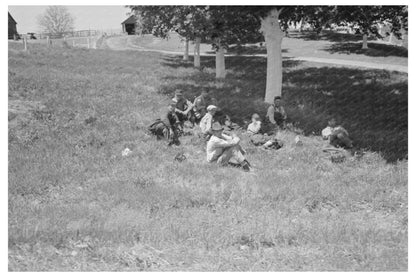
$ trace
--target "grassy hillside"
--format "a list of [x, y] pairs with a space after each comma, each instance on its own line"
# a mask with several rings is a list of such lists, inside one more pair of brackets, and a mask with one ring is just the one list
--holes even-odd
[[[294, 146], [295, 133], [286, 131], [279, 134], [286, 146], [276, 151], [263, 151], [248, 144], [244, 135], [240, 134], [255, 170], [249, 173], [233, 168], [220, 168], [205, 162], [204, 143], [192, 136], [181, 137], [182, 146], [171, 147], [145, 134], [145, 127], [159, 116], [175, 88], [182, 87], [188, 97], [193, 97], [204, 87], [209, 87], [235, 121], [249, 117], [252, 112], [263, 109], [262, 98], [265, 85], [265, 61], [236, 58], [226, 60], [230, 73], [226, 82], [216, 82], [212, 59], [203, 59], [204, 69], [199, 71], [173, 57], [152, 53], [101, 50], [32, 48], [29, 53], [23, 53], [9, 44], [9, 214], [9, 271], [20, 271], [305, 271], [317, 270], [356, 271], [407, 271], [407, 205], [407, 160], [389, 163], [378, 153], [369, 151], [360, 159], [350, 157], [342, 164], [333, 164], [322, 150], [327, 144], [314, 136], [302, 136], [303, 147]], [[361, 117], [367, 114], [353, 109], [371, 96], [378, 99], [372, 107], [386, 108], [391, 100], [400, 111], [407, 112], [407, 79], [405, 75], [374, 71], [351, 71], [308, 63], [285, 63], [285, 99], [291, 120], [308, 134], [328, 116], [321, 107], [328, 91], [337, 97], [326, 102], [329, 110], [337, 115], [352, 115], [351, 119], [342, 116], [347, 128], [352, 129], [352, 122], [365, 122], [365, 132], [377, 131], [388, 140], [393, 139], [397, 132], [407, 132], [406, 125], [379, 127], [379, 120], [402, 120], [404, 116], [391, 111], [395, 116], [385, 115], [380, 119]], [[339, 84], [333, 72], [354, 77], [364, 91], [356, 102], [343, 100], [355, 84], [350, 80]], [[181, 163], [175, 162], [173, 156], [182, 151], [188, 159]], [[125, 158], [120, 153], [128, 146], [134, 152]], [[391, 94], [381, 84], [400, 92]]]

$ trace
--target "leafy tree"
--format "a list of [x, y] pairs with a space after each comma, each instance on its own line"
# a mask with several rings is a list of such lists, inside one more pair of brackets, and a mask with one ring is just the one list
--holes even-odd
[[171, 15], [172, 19], [173, 29], [181, 36], [185, 38], [186, 45], [185, 50], [184, 60], [188, 60], [186, 58], [189, 46], [189, 41], [191, 40], [195, 41], [194, 66], [196, 67], [200, 67], [200, 44], [202, 41], [206, 41], [207, 30], [208, 24], [208, 17], [207, 12], [208, 8], [205, 6], [177, 6], [175, 10], [174, 14]]
[[205, 38], [205, 31], [207, 23], [206, 7], [202, 6], [128, 6], [131, 10], [140, 16], [142, 25], [145, 31], [161, 38], [168, 38], [170, 31], [175, 31], [180, 35], [185, 38], [186, 46], [185, 48], [184, 59], [187, 59], [188, 53], [189, 41], [194, 40], [195, 44], [194, 67], [200, 67], [200, 56], [199, 50], [200, 44]]
[[246, 12], [242, 6], [209, 6], [209, 19], [208, 30], [207, 30], [210, 41], [216, 51], [216, 78], [225, 78], [226, 74], [225, 67], [225, 60], [224, 53], [230, 44], [240, 44], [253, 42], [257, 42], [261, 39], [261, 35], [258, 29], [259, 23], [258, 19], [251, 14]]
[[[282, 63], [281, 44], [285, 33], [290, 23], [297, 22], [302, 18], [313, 26], [318, 31], [332, 23], [343, 22], [360, 26], [363, 33], [376, 32], [375, 25], [380, 22], [387, 21], [393, 25], [392, 30], [395, 34], [400, 35], [399, 31], [403, 29], [407, 30], [407, 7], [403, 6], [313, 6], [251, 6], [241, 7], [235, 6], [223, 10], [222, 18], [241, 18], [248, 19], [246, 25], [240, 24], [236, 24], [240, 30], [245, 30], [247, 34], [254, 35], [259, 28], [265, 39], [267, 52], [267, 74], [265, 100], [267, 102], [272, 102], [274, 97], [281, 95], [282, 83]], [[227, 31], [221, 33], [227, 35]], [[244, 36], [240, 36], [239, 39], [244, 38]]]
[[385, 13], [386, 14], [382, 17], [385, 18], [384, 22], [387, 26], [391, 27], [390, 28], [389, 32], [386, 33], [386, 35], [395, 35], [398, 39], [403, 39], [403, 33], [408, 31], [408, 7], [406, 6], [388, 6], [383, 9], [384, 14]]
[[65, 33], [73, 30], [74, 26], [74, 17], [69, 13], [68, 9], [64, 6], [49, 6], [44, 13], [37, 18], [38, 24], [43, 31], [51, 34], [60, 36]]
[[295, 17], [298, 18], [304, 22], [308, 22], [314, 29], [318, 34], [325, 28], [330, 27], [331, 23], [335, 22], [335, 15], [337, 10], [336, 6], [299, 6], [296, 11]]
[[357, 32], [363, 35], [363, 42], [362, 49], [368, 49], [367, 39], [371, 33], [377, 37], [381, 37], [378, 28], [378, 24], [383, 24], [386, 22], [390, 23], [392, 27], [391, 30], [396, 36], [400, 38], [402, 28], [407, 29], [407, 6], [338, 6], [337, 8], [336, 21], [341, 25], [349, 25], [351, 24], [357, 28]]
[[[143, 19], [142, 24], [148, 28], [156, 36], [164, 38], [167, 37], [170, 31], [175, 31], [180, 35], [185, 38], [186, 42], [190, 40], [195, 40], [195, 45], [194, 66], [200, 67], [199, 48], [200, 42], [206, 42], [211, 43], [216, 51], [216, 78], [225, 78], [225, 60], [224, 56], [225, 50], [230, 43], [240, 43], [247, 42], [254, 37], [259, 38], [259, 33], [254, 29], [250, 29], [250, 26], [257, 26], [250, 21], [257, 19], [249, 16], [240, 9], [234, 7], [220, 6], [129, 6], [132, 10], [138, 12]], [[185, 47], [184, 60], [187, 56], [187, 47]]]

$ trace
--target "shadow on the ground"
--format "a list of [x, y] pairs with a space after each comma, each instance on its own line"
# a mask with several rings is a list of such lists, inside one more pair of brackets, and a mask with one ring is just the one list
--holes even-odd
[[408, 50], [404, 47], [378, 43], [368, 43], [368, 49], [362, 49], [362, 42], [346, 42], [342, 43], [337, 43], [333, 44], [328, 48], [324, 50], [332, 54], [336, 53], [347, 54], [362, 54], [367, 56], [378, 57], [386, 57], [390, 56], [403, 57], [408, 57]]
[[[341, 33], [330, 31], [326, 31], [326, 30], [319, 33], [311, 31], [295, 32], [296, 31], [289, 32], [288, 36], [292, 38], [297, 38], [309, 41], [318, 41], [318, 40], [322, 41], [339, 42], [358, 41], [362, 40], [362, 35], [356, 34]], [[372, 37], [369, 37], [369, 40], [373, 40], [376, 38]]]
[[[407, 75], [399, 73], [380, 70], [367, 70], [337, 67], [311, 67], [301, 61], [284, 60], [283, 91], [283, 98], [290, 122], [303, 131], [305, 135], [318, 134], [326, 125], [329, 118], [333, 117], [349, 131], [357, 148], [380, 152], [388, 162], [393, 162], [399, 159], [407, 158], [408, 148], [407, 136], [408, 132], [408, 92]], [[186, 74], [179, 74], [175, 76], [166, 76], [165, 83], [161, 85], [160, 93], [171, 95], [176, 88], [180, 88], [184, 90], [186, 96], [191, 100], [201, 92], [202, 88], [209, 88], [225, 112], [231, 116], [232, 120], [240, 124], [250, 119], [252, 113], [258, 113], [264, 118], [267, 106], [263, 101], [266, 84], [266, 59], [261, 57], [226, 57], [227, 76], [225, 80], [215, 80], [215, 57], [201, 57], [202, 70], [196, 70], [187, 69]], [[179, 69], [193, 66], [191, 62], [183, 62], [179, 57], [170, 57], [165, 59], [164, 65]]]
[[[261, 44], [253, 44], [251, 45], [234, 45], [230, 46], [227, 50], [227, 54], [242, 55], [267, 54], [268, 53], [264, 44], [260, 45]], [[282, 53], [287, 53], [289, 49], [282, 49]], [[215, 51], [210, 51], [206, 53], [215, 54]]]

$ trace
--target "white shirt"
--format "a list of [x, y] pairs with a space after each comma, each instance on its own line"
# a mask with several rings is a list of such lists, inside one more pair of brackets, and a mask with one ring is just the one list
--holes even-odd
[[199, 125], [203, 134], [205, 134], [209, 132], [211, 128], [212, 124], [213, 118], [212, 114], [208, 113], [201, 119], [200, 124], [201, 125]]
[[321, 133], [322, 133], [322, 136], [324, 140], [328, 139], [329, 137], [333, 132], [333, 130], [334, 128], [327, 126], [327, 127], [323, 129]]
[[344, 133], [348, 136], [349, 135], [347, 131], [342, 127], [341, 126], [333, 127], [327, 126], [326, 128], [322, 130], [322, 136], [324, 140], [328, 139], [330, 135], [332, 135], [335, 131], [342, 132], [346, 132]]
[[288, 118], [287, 117], [286, 113], [283, 107], [283, 106], [276, 107], [273, 103], [272, 105], [270, 105], [267, 111], [267, 115], [266, 116], [269, 120], [271, 123], [276, 124], [274, 117], [275, 112], [282, 114], [283, 118], [284, 119]]
[[247, 131], [251, 134], [256, 134], [260, 131], [261, 127], [261, 121], [257, 121], [250, 123], [248, 126]]
[[222, 138], [220, 138], [214, 135], [213, 134], [207, 144], [207, 161], [210, 162], [216, 161], [218, 158], [223, 152], [226, 147], [228, 147], [233, 146], [238, 144], [240, 140], [238, 137], [233, 137], [222, 134]]

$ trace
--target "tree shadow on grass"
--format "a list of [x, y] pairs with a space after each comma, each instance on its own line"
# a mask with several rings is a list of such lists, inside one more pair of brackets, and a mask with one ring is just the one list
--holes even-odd
[[408, 92], [407, 75], [398, 73], [379, 70], [363, 70], [347, 68], [334, 68], [324, 67], [322, 68], [306, 68], [288, 72], [285, 76], [284, 93], [292, 120], [298, 123], [306, 133], [319, 133], [321, 129], [325, 127], [328, 118], [335, 117], [351, 134], [356, 146], [374, 151], [380, 152], [389, 163], [407, 157], [407, 141], [408, 125], [407, 121], [408, 109]]
[[343, 43], [335, 43], [325, 50], [332, 54], [336, 53], [347, 54], [362, 54], [367, 56], [376, 57], [385, 57], [389, 56], [404, 57], [408, 57], [408, 50], [404, 47], [378, 43], [368, 43], [368, 49], [362, 49], [362, 43], [358, 42], [357, 43], [349, 42], [345, 42]]
[[[267, 50], [264, 44], [260, 45], [261, 44], [248, 44], [246, 45], [236, 45], [230, 46], [227, 50], [227, 54], [240, 55], [248, 55], [263, 54], [267, 54]], [[282, 49], [282, 53], [287, 53], [289, 49]], [[210, 51], [206, 53], [215, 54], [215, 51]]]
[[[340, 42], [357, 41], [361, 41], [362, 39], [362, 35], [356, 34], [340, 33], [331, 31], [327, 31], [325, 30], [320, 33], [315, 32], [311, 31], [297, 32], [291, 32], [289, 33], [289, 37], [293, 38], [297, 38], [309, 41], [314, 41], [321, 40], [333, 42]], [[372, 40], [376, 38], [370, 36], [368, 40]]]
[[[407, 74], [378, 70], [367, 70], [339, 67], [311, 67], [309, 63], [290, 60], [286, 60], [282, 63], [284, 68], [283, 83], [283, 98], [290, 122], [303, 131], [305, 135], [319, 134], [326, 125], [328, 120], [333, 117], [349, 131], [355, 145], [360, 148], [378, 152], [389, 162], [407, 158], [408, 148], [407, 136], [408, 132], [408, 93]], [[253, 113], [258, 113], [264, 118], [268, 106], [263, 102], [266, 83], [266, 59], [261, 57], [226, 57], [227, 76], [225, 80], [215, 80], [215, 57], [201, 57], [202, 70], [188, 69], [186, 74], [179, 76], [166, 76], [159, 92], [171, 95], [176, 88], [182, 88], [189, 100], [200, 94], [202, 88], [209, 88], [225, 112], [231, 116], [232, 120], [242, 125], [244, 121], [248, 121]], [[182, 61], [178, 58], [170, 57], [165, 59], [164, 65], [179, 68]]]

